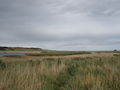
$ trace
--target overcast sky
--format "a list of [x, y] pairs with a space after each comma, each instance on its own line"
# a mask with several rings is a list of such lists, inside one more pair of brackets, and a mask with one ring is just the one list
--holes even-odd
[[38, 47], [47, 49], [68, 50], [107, 50], [120, 49], [120, 0], [0, 0], [0, 46], [16, 46], [18, 47], [23, 46]]

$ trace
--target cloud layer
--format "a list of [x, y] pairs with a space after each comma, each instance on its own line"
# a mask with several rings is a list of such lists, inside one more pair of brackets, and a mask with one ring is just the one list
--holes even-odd
[[0, 0], [0, 45], [3, 46], [27, 46], [45, 48], [49, 49], [70, 50], [107, 50], [120, 49], [120, 26], [119, 28], [120, 22], [120, 1], [118, 0], [33, 0]]

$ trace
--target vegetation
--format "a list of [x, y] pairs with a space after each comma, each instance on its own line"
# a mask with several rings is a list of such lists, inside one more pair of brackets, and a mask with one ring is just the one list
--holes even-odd
[[31, 53], [30, 55], [30, 53], [26, 55], [31, 56], [60, 56], [71, 55], [84, 54], [90, 54], [90, 52], [80, 51], [62, 51], [48, 50], [43, 50], [42, 48], [41, 53]]
[[77, 57], [73, 58], [40, 58], [36, 60], [26, 60], [10, 62], [0, 60], [0, 90], [120, 90], [120, 56], [114, 56], [112, 57], [91, 57], [81, 58]]
[[112, 51], [96, 51], [96, 53], [120, 53], [120, 50], [116, 50], [116, 49]]
[[38, 51], [42, 49], [40, 48], [28, 48], [16, 47], [0, 47], [0, 51]]
[[[90, 54], [90, 52], [80, 51], [59, 51], [53, 50], [49, 50], [38, 48], [29, 48], [15, 47], [0, 47], [0, 50], [1, 52], [6, 51], [6, 52], [9, 51], [14, 51], [12, 52], [16, 51], [40, 51], [38, 52], [33, 52], [35, 53], [31, 52], [25, 54], [28, 56], [61, 56], [70, 55], [83, 54]], [[24, 53], [25, 52], [23, 52], [23, 53]]]

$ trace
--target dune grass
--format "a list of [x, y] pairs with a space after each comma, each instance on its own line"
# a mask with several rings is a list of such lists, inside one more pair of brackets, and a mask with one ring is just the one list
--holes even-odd
[[48, 58], [37, 60], [31, 60], [27, 61], [23, 60], [24, 61], [18, 61], [10, 62], [0, 61], [0, 90], [120, 90], [120, 58], [119, 56], [115, 56], [113, 57], [94, 57], [78, 58], [80, 57], [70, 59], [56, 58]]

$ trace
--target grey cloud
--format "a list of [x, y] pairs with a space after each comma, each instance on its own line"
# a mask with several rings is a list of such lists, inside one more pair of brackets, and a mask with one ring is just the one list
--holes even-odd
[[120, 41], [119, 42], [120, 34], [119, 26], [120, 22], [120, 1], [118, 0], [33, 0], [0, 0], [0, 45], [11, 46], [36, 46], [42, 48], [54, 49], [83, 50], [93, 50], [108, 49], [112, 49], [116, 48], [119, 49]]
[[63, 10], [65, 12], [80, 13], [85, 13], [89, 15], [96, 16], [106, 16], [119, 15], [120, 13], [120, 9], [119, 4], [120, 6], [120, 1], [118, 0], [90, 0], [92, 1], [88, 0], [67, 0], [69, 1], [65, 4], [67, 5], [65, 5], [60, 9]]

